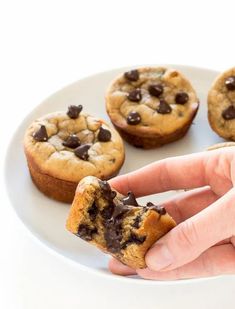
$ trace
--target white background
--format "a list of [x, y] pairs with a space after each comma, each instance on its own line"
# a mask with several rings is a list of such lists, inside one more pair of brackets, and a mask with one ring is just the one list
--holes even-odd
[[[43, 1], [17, 1], [0, 1], [0, 108], [0, 141], [1, 171], [3, 167], [5, 150], [12, 134], [24, 116], [46, 97], [67, 84], [94, 73], [122, 66], [151, 63], [168, 63], [192, 65], [222, 70], [235, 65], [234, 12], [235, 6], [234, 1], [168, 1], [132, 0], [106, 1], [102, 0], [92, 1], [88, 0], [80, 1]], [[89, 294], [89, 283], [83, 274], [78, 274], [72, 265], [67, 265], [64, 260], [50, 252], [32, 239], [29, 233], [21, 224], [11, 208], [5, 193], [3, 181], [1, 177], [0, 249], [0, 308], [27, 308], [77, 308], [83, 304], [83, 308], [90, 308], [92, 303], [101, 303], [100, 308], [112, 307], [110, 302], [94, 300], [92, 293]], [[78, 297], [77, 283], [83, 279], [82, 297]], [[218, 303], [225, 304], [225, 294], [221, 293]], [[224, 307], [233, 308], [233, 304]], [[226, 290], [226, 285], [220, 289]]]

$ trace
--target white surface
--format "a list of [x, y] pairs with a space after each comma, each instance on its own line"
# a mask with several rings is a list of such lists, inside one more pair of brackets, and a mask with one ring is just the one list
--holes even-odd
[[[3, 159], [9, 139], [27, 113], [51, 93], [70, 83], [93, 73], [127, 65], [150, 63], [178, 63], [223, 70], [234, 65], [234, 46], [231, 22], [234, 18], [234, 1], [203, 1], [203, 5], [198, 1], [122, 1], [52, 1], [15, 1], [9, 0], [0, 2], [0, 21], [1, 47], [0, 51], [1, 103], [0, 139], [1, 169], [3, 171]], [[172, 286], [162, 285], [161, 290], [150, 288], [143, 293], [142, 286], [133, 284], [133, 289], [120, 281], [100, 280], [96, 276], [79, 270], [72, 264], [68, 264], [61, 258], [46, 249], [34, 240], [20, 222], [13, 211], [7, 198], [1, 178], [1, 206], [0, 229], [1, 244], [0, 265], [0, 308], [28, 309], [35, 308], [84, 308], [119, 308], [122, 303], [124, 308], [137, 308], [145, 303], [145, 308], [222, 308], [234, 308], [233, 297], [235, 290], [235, 278], [220, 278], [199, 284]], [[169, 295], [165, 301], [160, 301], [160, 297], [165, 294]], [[48, 219], [45, 224], [50, 224]]]

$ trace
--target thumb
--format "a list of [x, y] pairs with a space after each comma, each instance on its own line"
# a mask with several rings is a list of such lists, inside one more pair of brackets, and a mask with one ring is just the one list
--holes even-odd
[[235, 190], [231, 189], [227, 194], [196, 215], [178, 225], [172, 230], [158, 241], [147, 253], [145, 258], [148, 268], [155, 271], [164, 270], [169, 270], [177, 268], [196, 259], [204, 251], [220, 241], [230, 237], [235, 233], [235, 209], [234, 205], [235, 197]]

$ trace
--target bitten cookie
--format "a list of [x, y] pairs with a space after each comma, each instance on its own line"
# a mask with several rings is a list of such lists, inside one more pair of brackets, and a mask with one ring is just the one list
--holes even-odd
[[235, 141], [235, 67], [234, 67], [219, 75], [213, 83], [211, 88], [208, 94], [208, 117], [211, 128], [220, 136], [226, 139]]
[[179, 139], [185, 135], [189, 128], [197, 112], [199, 106], [199, 102], [196, 94], [191, 84], [180, 72], [162, 67], [143, 67], [141, 68], [126, 72], [117, 77], [111, 84], [108, 89], [106, 95], [106, 106], [107, 112], [112, 122], [124, 139], [135, 146], [145, 148], [154, 148]]
[[106, 123], [102, 120], [81, 112], [82, 106], [70, 105], [67, 112], [57, 112], [46, 115], [32, 123], [25, 133], [24, 142], [24, 148], [31, 176], [33, 181], [40, 191], [50, 197], [63, 202], [71, 203], [73, 199], [78, 182], [84, 177], [89, 175], [93, 175], [103, 179], [108, 179], [116, 175], [124, 162], [124, 148], [122, 140], [118, 133]]
[[174, 220], [168, 215], [163, 207], [149, 203], [145, 206], [139, 206], [133, 194], [129, 191], [128, 196], [124, 196], [111, 189], [107, 181], [102, 181], [94, 177], [85, 177], [78, 185], [73, 203], [70, 210], [66, 226], [69, 231], [99, 248], [103, 251], [110, 254], [125, 264], [133, 268], [142, 268], [146, 267], [144, 258], [147, 251], [157, 240], [175, 226]]

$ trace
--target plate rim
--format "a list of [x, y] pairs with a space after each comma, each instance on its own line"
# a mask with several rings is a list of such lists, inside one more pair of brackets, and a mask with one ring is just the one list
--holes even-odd
[[66, 85], [54, 92], [50, 94], [38, 104], [34, 106], [18, 124], [11, 136], [6, 149], [3, 162], [4, 172], [4, 185], [7, 198], [17, 218], [27, 232], [33, 240], [52, 254], [67, 263], [85, 272], [96, 275], [109, 280], [121, 282], [145, 285], [168, 286], [185, 285], [183, 284], [203, 282], [217, 279], [223, 277], [227, 277], [227, 275], [222, 275], [218, 276], [197, 278], [174, 280], [148, 280], [141, 278], [136, 278], [121, 276], [110, 273], [104, 273], [99, 270], [82, 264], [64, 255], [51, 244], [34, 231], [23, 219], [18, 213], [11, 200], [11, 195], [10, 188], [8, 184], [8, 164], [9, 166], [8, 158], [11, 151], [12, 145], [17, 135], [19, 127], [20, 129], [38, 108], [39, 109], [50, 99], [54, 96], [77, 84], [93, 77], [96, 77], [100, 75], [104, 75], [116, 71], [124, 71], [128, 69], [147, 66], [165, 66], [171, 68], [175, 68], [179, 70], [185, 69], [190, 70], [208, 71], [215, 74], [220, 74], [220, 71], [198, 66], [175, 64], [149, 64], [135, 65], [120, 67], [90, 74]]

